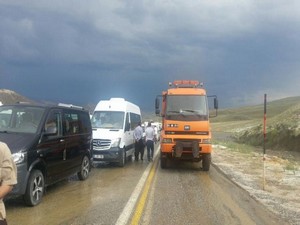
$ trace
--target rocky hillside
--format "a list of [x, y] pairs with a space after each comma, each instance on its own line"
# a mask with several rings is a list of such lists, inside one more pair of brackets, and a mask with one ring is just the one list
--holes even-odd
[[17, 102], [33, 102], [33, 101], [13, 91], [5, 89], [0, 89], [0, 102], [2, 102], [2, 104], [13, 104]]
[[[19, 94], [14, 91], [6, 89], [0, 89], [0, 105], [3, 104], [14, 104], [18, 102], [22, 102], [39, 103], [51, 104], [55, 104], [57, 103], [41, 100], [43, 99], [35, 101]], [[92, 112], [95, 106], [94, 104], [88, 104], [84, 106], [83, 107], [91, 112]]]

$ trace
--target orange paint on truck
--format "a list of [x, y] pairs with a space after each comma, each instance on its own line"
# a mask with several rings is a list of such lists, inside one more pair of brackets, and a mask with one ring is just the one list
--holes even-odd
[[[206, 90], [203, 88], [203, 84], [197, 81], [189, 80], [179, 80], [169, 83], [170, 88], [166, 91], [163, 91], [161, 95], [156, 98], [156, 114], [162, 116], [161, 146], [160, 151], [161, 167], [165, 168], [168, 160], [182, 160], [194, 162], [202, 161], [202, 167], [204, 171], [208, 171], [210, 166], [212, 149], [211, 142], [211, 130], [209, 120], [210, 114], [209, 116], [208, 98], [206, 94]], [[217, 111], [218, 105], [216, 96], [208, 96], [214, 98], [214, 106], [217, 116]], [[163, 99], [160, 106], [159, 98]]]

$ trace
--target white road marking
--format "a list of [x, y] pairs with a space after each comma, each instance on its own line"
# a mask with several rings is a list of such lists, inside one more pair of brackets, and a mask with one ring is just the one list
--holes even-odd
[[[115, 224], [116, 225], [126, 225], [128, 222], [136, 204], [143, 188], [147, 178], [150, 172], [151, 166], [152, 168], [152, 163], [149, 163], [149, 164], [145, 170], [138, 183], [131, 195], [128, 201], [118, 219]], [[153, 158], [155, 159], [157, 155], [160, 150], [160, 144], [155, 152], [155, 153]]]

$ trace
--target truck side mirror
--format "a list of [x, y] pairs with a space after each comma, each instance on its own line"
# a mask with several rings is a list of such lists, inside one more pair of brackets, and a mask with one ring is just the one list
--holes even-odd
[[156, 115], [159, 115], [160, 113], [160, 108], [159, 110], [160, 102], [158, 98], [156, 98], [155, 103], [155, 111]]
[[218, 99], [216, 98], [214, 98], [214, 109], [218, 109]]

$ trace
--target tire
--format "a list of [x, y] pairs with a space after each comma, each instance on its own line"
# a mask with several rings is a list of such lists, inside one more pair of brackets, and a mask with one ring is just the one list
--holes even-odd
[[121, 151], [120, 160], [118, 164], [119, 167], [124, 167], [126, 162], [126, 154], [125, 149], [122, 149]]
[[80, 170], [77, 174], [77, 175], [80, 181], [81, 180], [86, 180], [88, 178], [91, 167], [90, 161], [88, 157], [86, 156], [84, 156], [82, 161]]
[[167, 158], [162, 158], [161, 156], [160, 160], [160, 164], [162, 169], [165, 169], [167, 166]]
[[44, 177], [41, 171], [39, 170], [32, 170], [31, 174], [30, 174], [26, 189], [26, 191], [23, 197], [25, 204], [29, 206], [35, 206], [39, 204], [42, 200], [43, 195], [45, 186]]
[[202, 170], [205, 171], [209, 171], [210, 167], [211, 159], [211, 154], [204, 154], [202, 160]]

